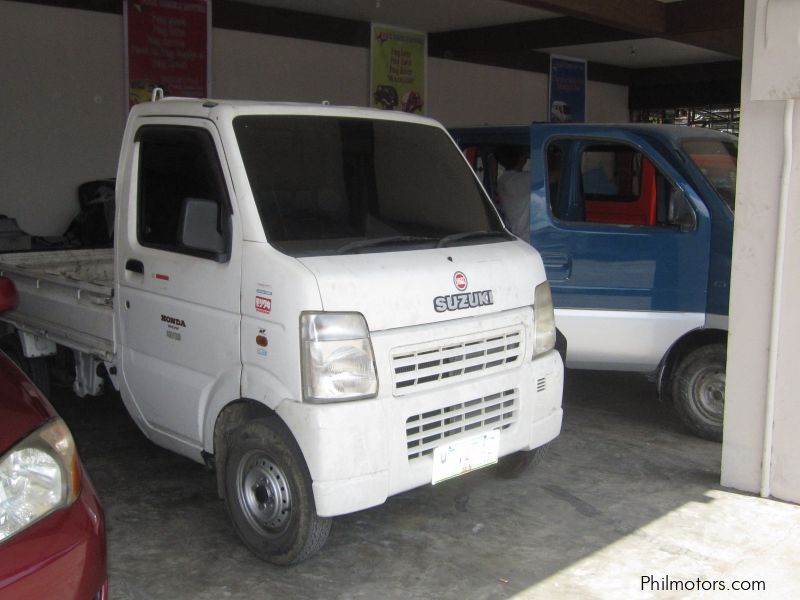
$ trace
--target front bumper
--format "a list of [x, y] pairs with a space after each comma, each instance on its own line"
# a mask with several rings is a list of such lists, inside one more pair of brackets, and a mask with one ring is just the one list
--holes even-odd
[[531, 450], [553, 440], [560, 432], [562, 419], [563, 363], [556, 350], [532, 359], [527, 359], [513, 369], [408, 395], [393, 395], [385, 392], [371, 400], [323, 405], [316, 405], [288, 402], [278, 407], [279, 414], [295, 434], [307, 462], [312, 479], [317, 513], [321, 516], [334, 516], [353, 512], [381, 504], [390, 496], [432, 482], [433, 459], [430, 453], [421, 453], [409, 446], [410, 434], [416, 419], [457, 406], [470, 405], [478, 399], [491, 398], [511, 390], [517, 399], [513, 409], [513, 418], [503, 423], [486, 422], [447, 438], [448, 442], [471, 436], [483, 431], [501, 427], [499, 455], [503, 456], [521, 450]]

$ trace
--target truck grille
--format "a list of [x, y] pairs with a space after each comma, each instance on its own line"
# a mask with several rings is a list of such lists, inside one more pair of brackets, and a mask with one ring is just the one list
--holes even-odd
[[516, 423], [519, 398], [518, 389], [511, 389], [505, 391], [411, 416], [406, 420], [407, 452], [409, 460], [432, 454], [434, 449], [447, 441], [495, 429], [506, 429]]
[[409, 348], [401, 348], [393, 351], [391, 361], [394, 386], [394, 394], [399, 396], [464, 379], [510, 368], [520, 361], [523, 353], [523, 331], [521, 327], [515, 327], [446, 340], [442, 340]]

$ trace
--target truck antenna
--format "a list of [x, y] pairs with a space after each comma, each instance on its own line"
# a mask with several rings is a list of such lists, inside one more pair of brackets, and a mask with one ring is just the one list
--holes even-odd
[[163, 88], [159, 87], [155, 87], [152, 92], [152, 96], [151, 99], [154, 103], [160, 100], [163, 100], [164, 96], [164, 92]]

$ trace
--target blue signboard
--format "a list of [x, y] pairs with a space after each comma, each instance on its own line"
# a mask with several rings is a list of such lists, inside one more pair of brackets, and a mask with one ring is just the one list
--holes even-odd
[[587, 66], [585, 60], [554, 56], [550, 56], [550, 88], [548, 109], [550, 122], [586, 122], [586, 84]]

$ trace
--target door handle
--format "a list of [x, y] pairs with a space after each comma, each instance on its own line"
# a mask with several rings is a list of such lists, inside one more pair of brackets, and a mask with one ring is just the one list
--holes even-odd
[[541, 256], [548, 278], [556, 280], [565, 280], [570, 277], [572, 268], [572, 261], [570, 256], [566, 254], [555, 253], [549, 254], [544, 252]]
[[125, 270], [137, 273], [144, 275], [144, 267], [143, 263], [139, 260], [135, 259], [128, 259], [125, 264]]

